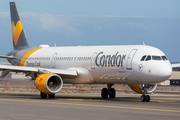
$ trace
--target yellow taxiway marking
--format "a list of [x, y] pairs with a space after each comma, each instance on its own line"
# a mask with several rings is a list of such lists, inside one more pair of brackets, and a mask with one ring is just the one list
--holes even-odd
[[56, 99], [59, 100], [63, 100], [76, 101], [104, 101], [102, 100], [98, 99], [100, 100], [96, 99]]
[[[56, 100], [61, 100], [74, 101], [105, 101], [102, 99], [65, 99], [61, 98], [63, 99], [58, 99]], [[152, 103], [152, 101], [155, 102], [166, 103], [164, 102], [168, 103], [177, 103], [179, 101], [172, 101], [158, 100], [151, 100]], [[108, 99], [105, 100], [108, 101]], [[111, 100], [110, 99], [110, 101], [111, 101]], [[139, 101], [140, 101], [140, 100], [139, 99]]]
[[154, 97], [154, 99], [161, 99], [168, 100], [172, 100], [177, 99], [175, 100], [180, 100], [180, 98], [166, 98], [158, 97]]
[[155, 102], [161, 102], [162, 104], [162, 102], [173, 103], [171, 102], [175, 103], [179, 101], [171, 101], [159, 100], [151, 100], [152, 103], [152, 101]]
[[35, 101], [17, 100], [13, 99], [15, 100], [7, 99], [0, 99], [0, 101], [4, 101], [17, 102], [32, 103], [38, 103], [51, 104], [55, 104], [68, 105], [83, 106], [95, 107], [110, 108], [124, 109], [139, 110], [153, 111], [164, 112], [171, 112], [180, 113], [180, 110], [174, 110], [162, 109], [158, 109], [144, 108], [130, 107], [116, 106], [102, 105], [87, 104], [73, 103], [56, 102], [41, 101]]

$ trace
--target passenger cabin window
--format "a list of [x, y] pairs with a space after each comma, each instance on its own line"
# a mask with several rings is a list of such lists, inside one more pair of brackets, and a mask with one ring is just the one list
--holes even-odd
[[142, 60], [143, 62], [146, 57], [146, 55], [145, 55], [141, 58], [141, 62]]
[[161, 57], [159, 56], [152, 56], [152, 60], [161, 60]]
[[147, 61], [151, 60], [151, 57], [152, 56], [148, 55], [145, 61]]
[[164, 61], [167, 60], [168, 60], [166, 56], [161, 56]]

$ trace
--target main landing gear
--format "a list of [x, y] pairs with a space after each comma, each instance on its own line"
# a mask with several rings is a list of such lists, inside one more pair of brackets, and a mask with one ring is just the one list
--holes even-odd
[[110, 88], [115, 84], [107, 84], [107, 88], [103, 88], [101, 92], [101, 95], [103, 99], [106, 99], [108, 96], [109, 94], [109, 98], [115, 98], [116, 94], [116, 92], [114, 88]]
[[55, 98], [55, 94], [46, 94], [41, 92], [40, 95], [42, 99], [46, 99], [48, 95], [49, 98]]
[[145, 94], [147, 93], [146, 87], [147, 89], [148, 87], [148, 85], [144, 84], [142, 85], [142, 89], [144, 93], [141, 97], [141, 102], [146, 102], [144, 101], [149, 102], [150, 100], [150, 96]]

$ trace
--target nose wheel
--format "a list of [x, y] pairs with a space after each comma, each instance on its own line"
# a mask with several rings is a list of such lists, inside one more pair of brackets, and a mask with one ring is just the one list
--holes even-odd
[[150, 96], [148, 95], [144, 96], [146, 95], [142, 95], [141, 98], [141, 102], [146, 102], [144, 101], [149, 102], [150, 100]]
[[108, 98], [108, 94], [110, 99], [111, 98], [115, 98], [116, 94], [116, 92], [114, 88], [110, 88], [115, 84], [107, 84], [108, 88], [103, 88], [101, 92], [101, 95], [103, 99], [104, 99]]

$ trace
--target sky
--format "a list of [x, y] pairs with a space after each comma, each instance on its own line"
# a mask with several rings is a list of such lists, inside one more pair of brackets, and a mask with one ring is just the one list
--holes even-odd
[[[171, 62], [180, 62], [179, 48], [180, 44], [180, 6], [180, 0], [110, 0], [42, 0], [15, 0], [18, 10], [20, 14], [22, 24], [24, 29], [26, 33], [27, 38], [31, 46], [37, 47], [41, 44], [47, 44], [51, 46], [76, 46], [80, 45], [84, 46], [101, 45], [142, 45], [143, 42], [147, 45], [156, 47], [163, 51]], [[6, 53], [13, 50], [10, 19], [9, 6], [9, 0], [2, 0], [0, 6], [0, 38], [1, 42], [0, 47], [0, 55], [6, 55]], [[1, 58], [0, 61], [4, 61]]]

